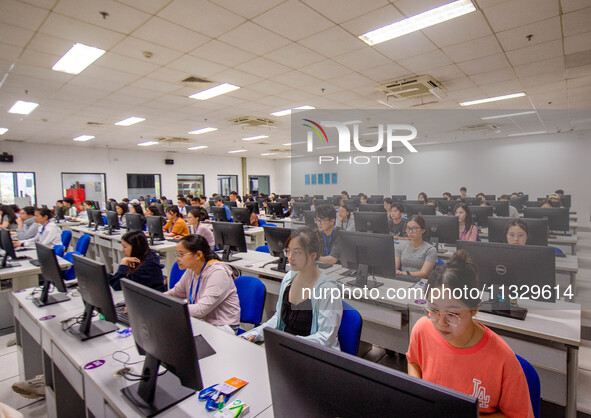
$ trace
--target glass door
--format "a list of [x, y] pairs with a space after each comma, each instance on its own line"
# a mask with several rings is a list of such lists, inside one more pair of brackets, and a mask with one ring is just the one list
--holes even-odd
[[239, 195], [238, 184], [238, 175], [217, 175], [218, 183], [218, 193], [224, 196], [229, 196], [231, 191], [236, 191]]
[[197, 196], [201, 195], [205, 195], [204, 184], [204, 175], [194, 174], [177, 174], [177, 182], [178, 194], [181, 194], [185, 196], [190, 195]]
[[29, 205], [36, 205], [35, 173], [31, 172], [0, 172], [0, 203], [5, 204], [16, 204], [22, 207]]
[[263, 193], [266, 195], [270, 195], [270, 176], [264, 176], [251, 175], [249, 178], [249, 192], [255, 196], [260, 195], [258, 194]]

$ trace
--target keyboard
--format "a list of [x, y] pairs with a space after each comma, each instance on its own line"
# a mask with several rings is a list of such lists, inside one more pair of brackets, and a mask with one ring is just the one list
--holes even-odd
[[41, 267], [40, 266], [39, 260], [31, 259], [33, 260], [29, 260], [29, 262], [33, 265], [37, 267]]
[[129, 321], [128, 314], [123, 312], [124, 311], [126, 307], [125, 302], [120, 302], [115, 305], [115, 309], [117, 316], [117, 322], [122, 323], [123, 325], [130, 326]]
[[414, 276], [405, 274], [397, 274], [394, 279], [397, 280], [410, 283], [416, 283], [422, 278]]

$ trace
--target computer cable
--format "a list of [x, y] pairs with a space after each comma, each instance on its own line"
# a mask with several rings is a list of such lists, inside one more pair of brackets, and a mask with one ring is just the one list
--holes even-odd
[[[150, 377], [146, 375], [140, 375], [132, 373], [130, 368], [127, 366], [137, 364], [145, 362], [141, 360], [134, 362], [129, 362], [131, 356], [126, 352], [120, 350], [116, 350], [118, 351], [113, 352], [111, 356], [113, 360], [123, 364], [124, 368], [129, 370], [124, 373], [120, 374], [123, 378], [129, 381], [141, 381]], [[127, 357], [127, 360], [122, 360], [115, 357], [116, 353], [121, 353]], [[165, 366], [161, 366], [166, 369], [162, 372], [157, 374], [157, 376], [161, 376], [168, 372]], [[127, 378], [128, 375], [136, 378], [135, 379]]]

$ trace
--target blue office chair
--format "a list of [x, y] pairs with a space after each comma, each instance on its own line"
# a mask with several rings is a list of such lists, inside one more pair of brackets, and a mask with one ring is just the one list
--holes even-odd
[[541, 386], [539, 377], [537, 372], [533, 366], [526, 360], [518, 355], [515, 355], [520, 363], [526, 377], [528, 385], [532, 407], [535, 418], [540, 418], [541, 391]]
[[55, 254], [59, 257], [63, 257], [64, 253], [64, 245], [55, 245], [54, 248]]
[[268, 226], [276, 227], [277, 225], [272, 223], [266, 222], [265, 225]]
[[346, 302], [343, 301], [343, 314], [338, 334], [339, 343], [342, 351], [355, 356], [357, 355], [360, 339], [362, 327], [362, 319], [358, 311]]
[[186, 271], [180, 269], [176, 260], [171, 269], [170, 276], [168, 280], [169, 285], [169, 289], [172, 289], [180, 279], [184, 273]]
[[259, 225], [261, 227], [262, 227], [268, 223], [263, 219], [258, 218], [260, 219], [258, 219]]
[[[85, 256], [88, 249], [91, 237], [89, 234], [83, 234], [78, 240], [76, 246], [75, 251], [68, 252], [63, 255], [63, 258], [73, 264], [73, 256], [74, 254], [78, 255]], [[64, 271], [64, 276], [65, 280], [73, 280], [75, 277], [75, 272], [73, 265]]]
[[436, 265], [438, 266], [439, 265], [444, 265], [445, 263], [442, 259], [438, 258], [437, 261]]
[[255, 251], [266, 253], [270, 253], [270, 251], [268, 245], [261, 245], [256, 248]]
[[552, 246], [548, 246], [555, 249], [555, 254], [557, 255], [561, 255], [565, 253], [560, 249], [560, 248]]
[[[257, 326], [261, 323], [263, 310], [266, 296], [266, 289], [263, 283], [257, 278], [250, 276], [239, 276], [234, 282], [238, 293], [241, 311], [240, 316], [240, 323], [248, 323]], [[239, 329], [238, 336], [246, 331]]]
[[85, 256], [88, 249], [90, 243], [91, 237], [89, 234], [83, 234], [78, 240], [78, 241], [75, 248], [75, 252], [79, 253], [80, 255]]
[[72, 237], [72, 231], [70, 230], [63, 230], [61, 236], [61, 240], [65, 251], [68, 248]]

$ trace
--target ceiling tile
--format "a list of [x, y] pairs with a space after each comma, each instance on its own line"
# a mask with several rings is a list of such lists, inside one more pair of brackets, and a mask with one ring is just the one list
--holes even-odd
[[377, 66], [385, 64], [389, 62], [389, 60], [381, 54], [370, 48], [368, 48], [355, 51], [335, 57], [334, 60], [351, 69], [358, 71], [362, 71], [365, 69], [373, 68]]
[[591, 47], [591, 32], [586, 32], [573, 36], [564, 38], [565, 54], [570, 54], [589, 50]]
[[168, 65], [169, 67], [180, 71], [184, 71], [188, 74], [199, 77], [209, 77], [214, 74], [218, 73], [227, 69], [227, 67], [199, 58], [189, 55], [185, 55], [172, 62]]
[[485, 73], [491, 71], [510, 67], [509, 63], [506, 58], [504, 54], [497, 54], [461, 63], [457, 64], [467, 75], [471, 75]]
[[228, 10], [218, 6], [207, 0], [175, 0], [158, 13], [158, 16], [169, 21], [214, 38], [219, 36], [244, 22], [244, 18]]
[[325, 56], [330, 58], [367, 47], [367, 44], [339, 27], [334, 26], [332, 28], [306, 38], [299, 41], [299, 43]]
[[15, 46], [20, 47], [25, 47], [28, 42], [30, 41], [34, 34], [34, 32], [23, 28], [3, 23], [0, 23], [0, 39], [2, 39], [4, 43]]
[[278, 77], [275, 77], [273, 80], [294, 88], [300, 88], [303, 86], [318, 83], [322, 81], [305, 74], [295, 70], [284, 74]]
[[204, 44], [210, 40], [210, 38], [179, 26], [157, 17], [153, 17], [133, 33], [134, 37], [162, 46], [186, 53], [193, 50], [199, 46]]
[[[482, 11], [475, 11], [475, 12], [423, 29], [422, 32], [439, 47], [444, 47], [454, 45], [493, 34], [483, 16]], [[457, 30], [460, 26], [463, 30]]]
[[135, 9], [140, 10], [147, 13], [152, 15], [156, 13], [168, 4], [171, 0], [125, 0], [126, 5]]
[[[470, 77], [477, 85], [482, 86], [494, 84], [501, 82], [516, 81], [517, 83], [517, 77], [513, 69], [509, 68], [503, 68], [503, 69], [482, 73], [473, 75]], [[504, 93], [500, 93], [497, 95], [501, 95]]]
[[257, 83], [250, 85], [249, 88], [257, 91], [265, 93], [269, 95], [278, 94], [282, 94], [282, 93], [291, 89], [291, 87], [285, 85], [271, 80], [264, 80]]
[[429, 74], [439, 81], [444, 82], [448, 80], [456, 79], [464, 76], [464, 74], [457, 65], [453, 64], [437, 68], [431, 69], [429, 70]]
[[558, 57], [564, 55], [564, 53], [561, 40], [556, 40], [541, 44], [540, 44], [526, 48], [524, 48], [507, 52], [507, 56], [512, 65], [517, 65], [526, 64], [552, 58]]
[[591, 6], [586, 8], [575, 12], [568, 13], [562, 16], [564, 36], [571, 36], [590, 31], [591, 13]]
[[108, 52], [98, 59], [95, 63], [95, 65], [130, 73], [141, 75], [147, 75], [159, 68], [159, 66], [146, 61], [147, 60], [137, 60], [120, 55]]
[[393, 60], [397, 62], [402, 59], [426, 53], [438, 49], [422, 32], [415, 32], [374, 46], [373, 48]]
[[149, 78], [142, 78], [132, 83], [131, 86], [144, 89], [151, 90], [164, 94], [173, 92], [181, 88], [181, 86], [172, 82], [165, 82]]
[[522, 65], [514, 66], [515, 71], [518, 75], [522, 79], [529, 76], [534, 76], [546, 73], [552, 73], [565, 70], [564, 61], [563, 57], [558, 57], [550, 59]]
[[381, 65], [373, 68], [367, 69], [361, 72], [365, 76], [380, 83], [384, 83], [395, 80], [408, 77], [412, 75], [408, 70], [395, 63], [389, 63], [387, 64]]
[[341, 0], [325, 0], [321, 1], [307, 0], [303, 0], [306, 4], [319, 13], [336, 23], [339, 24], [389, 4], [386, 0], [349, 0], [344, 2]]
[[330, 82], [344, 89], [350, 89], [361, 86], [372, 85], [376, 84], [370, 79], [358, 73], [352, 73], [331, 79]]
[[255, 55], [241, 49], [225, 43], [215, 39], [194, 50], [190, 54], [198, 57], [230, 67], [232, 67], [252, 59], [255, 58]]
[[486, 9], [484, 11], [485, 16], [495, 32], [498, 32], [518, 27], [557, 16], [559, 12], [557, 0], [514, 0], [510, 2], [504, 2]]
[[436, 50], [413, 57], [400, 60], [397, 62], [404, 67], [412, 71], [417, 75], [427, 73], [430, 69], [442, 67], [443, 66], [452, 64], [451, 60], [440, 50]]
[[464, 76], [456, 79], [448, 80], [443, 83], [443, 87], [447, 90], [461, 90], [476, 87], [476, 85], [471, 78]]
[[544, 72], [537, 75], [533, 75], [520, 77], [520, 80], [525, 88], [528, 89], [532, 86], [537, 86], [541, 84], [553, 83], [559, 81], [564, 80], [564, 69], [559, 71], [549, 72]]
[[449, 3], [449, 0], [394, 0], [393, 2], [397, 9], [399, 9], [405, 16], [410, 17], [427, 11], [441, 6], [445, 4]]
[[255, 2], [244, 2], [233, 0], [215, 0], [216, 4], [242, 16], [247, 19], [251, 19], [266, 12], [285, 1], [286, 0], [258, 0]]
[[[161, 65], [165, 65], [182, 56], [182, 52], [174, 50], [143, 40], [132, 37], [126, 37], [123, 41], [116, 45], [111, 51], [112, 52], [132, 58], [136, 59], [145, 60], [151, 63]], [[151, 58], [144, 58], [143, 51], [151, 52], [152, 54]]]
[[23, 52], [19, 58], [19, 63], [33, 67], [39, 67], [49, 69], [59, 60], [59, 56], [49, 54], [35, 51], [28, 49]]
[[38, 30], [38, 28], [43, 22], [49, 14], [48, 10], [46, 10], [21, 2], [14, 0], [2, 0], [2, 13], [0, 13], [0, 22], [1, 22], [16, 26], [34, 31]]
[[295, 43], [293, 43], [286, 46], [266, 54], [266, 57], [272, 60], [292, 68], [295, 69], [299, 69], [303, 67], [324, 60], [323, 56], [305, 47]]
[[289, 0], [284, 3], [253, 19], [254, 22], [272, 31], [293, 41], [297, 41], [304, 38], [333, 26], [333, 23], [304, 4], [296, 0]]
[[506, 2], [511, 1], [513, 0], [477, 0], [478, 7], [481, 9], [485, 9]]
[[328, 59], [323, 61], [301, 68], [301, 71], [319, 79], [326, 80], [336, 77], [351, 73], [351, 70], [338, 63]]
[[387, 5], [378, 9], [360, 16], [341, 24], [342, 27], [354, 35], [359, 36], [365, 33], [401, 20], [405, 18], [396, 8], [391, 5]]
[[497, 41], [494, 36], [485, 36], [487, 37], [480, 38], [460, 44], [444, 48], [443, 49], [444, 53], [452, 60], [457, 63], [491, 55], [501, 53], [502, 51]]
[[225, 82], [242, 87], [249, 86], [262, 80], [262, 78], [256, 75], [230, 68], [226, 70], [216, 74], [211, 77], [219, 82]]
[[[562, 33], [560, 18], [556, 17], [536, 23], [497, 33], [497, 37], [503, 49], [506, 51], [528, 47], [553, 40], [561, 39]], [[533, 35], [532, 40], [528, 39], [528, 35]]]
[[261, 55], [286, 45], [291, 41], [274, 33], [262, 27], [251, 22], [247, 22], [237, 28], [230, 31], [219, 37], [220, 40], [255, 54]]
[[291, 68], [285, 66], [269, 60], [265, 58], [261, 57], [257, 57], [257, 58], [242, 64], [236, 67], [237, 69], [248, 72], [263, 78], [269, 78], [291, 71]]
[[587, 0], [561, 0], [562, 9], [563, 13], [567, 13], [584, 8], [589, 7], [589, 1]]
[[121, 41], [125, 37], [120, 33], [105, 29], [58, 14], [52, 12], [44, 22], [40, 29], [40, 33], [52, 35], [56, 37], [68, 40], [74, 43], [81, 43], [86, 45], [108, 50]]
[[7, 61], [12, 62], [16, 62], [23, 48], [15, 46], [3, 43], [0, 43], [0, 58]]

